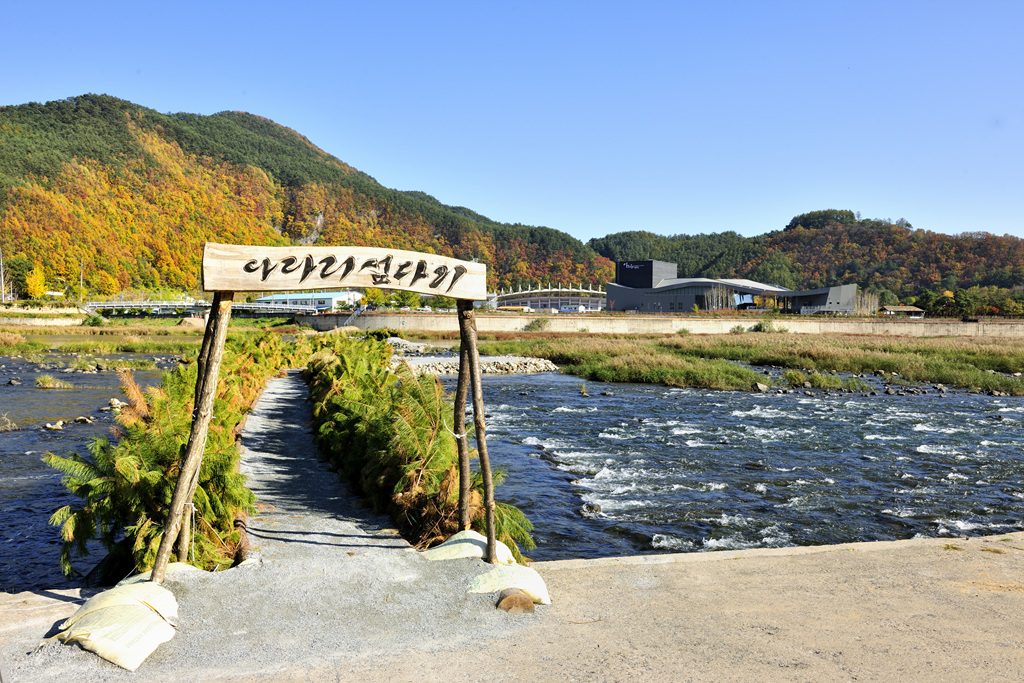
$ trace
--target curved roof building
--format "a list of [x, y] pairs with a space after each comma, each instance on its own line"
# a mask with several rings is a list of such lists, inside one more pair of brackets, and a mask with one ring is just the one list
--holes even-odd
[[786, 312], [803, 313], [855, 314], [857, 288], [855, 284], [811, 290], [795, 291], [775, 285], [740, 279], [678, 278], [676, 264], [651, 260], [617, 262], [616, 267], [616, 283], [607, 285], [607, 309], [614, 311], [635, 311], [649, 313], [693, 312], [695, 305], [698, 310], [749, 308], [778, 308]]

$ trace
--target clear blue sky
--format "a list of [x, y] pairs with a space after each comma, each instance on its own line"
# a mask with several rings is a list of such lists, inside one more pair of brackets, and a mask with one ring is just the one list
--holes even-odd
[[736, 231], [750, 236], [781, 228], [796, 214], [826, 208], [858, 210], [866, 217], [905, 218], [918, 228], [947, 233], [979, 231], [1024, 236], [1024, 1], [742, 2], [305, 2], [43, 3], [13, 0], [4, 4], [0, 104], [43, 102], [92, 92], [113, 95], [164, 112], [249, 111], [295, 129], [328, 152], [396, 189], [425, 191], [447, 204], [465, 206], [497, 220], [555, 227], [583, 240], [623, 230], [642, 229], [662, 234]]

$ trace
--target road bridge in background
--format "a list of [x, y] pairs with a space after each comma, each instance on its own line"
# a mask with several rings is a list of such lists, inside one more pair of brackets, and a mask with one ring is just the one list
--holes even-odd
[[[114, 301], [91, 301], [85, 304], [84, 308], [93, 313], [106, 312], [128, 314], [140, 314], [149, 313], [161, 315], [172, 315], [205, 314], [210, 310], [211, 302], [202, 300], [190, 301], [175, 300], [169, 301]], [[313, 306], [292, 305], [284, 303], [259, 303], [235, 302], [231, 306], [236, 310], [270, 315], [281, 314], [317, 314], [317, 309]]]

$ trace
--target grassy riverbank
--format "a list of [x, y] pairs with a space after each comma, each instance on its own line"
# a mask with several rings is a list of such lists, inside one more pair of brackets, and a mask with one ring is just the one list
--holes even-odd
[[[563, 371], [596, 381], [638, 382], [703, 388], [747, 390], [756, 382], [768, 383], [765, 376], [735, 363], [739, 362], [755, 366], [774, 366], [828, 378], [826, 373], [883, 374], [894, 383], [929, 383], [982, 391], [998, 391], [1017, 396], [1024, 395], [1024, 378], [1011, 376], [1024, 370], [1024, 340], [947, 338], [920, 338], [836, 335], [796, 335], [781, 333], [752, 333], [731, 335], [682, 335], [653, 338], [579, 338], [565, 335], [481, 343], [481, 352], [496, 355], [510, 354], [546, 358], [563, 367]], [[843, 388], [837, 377], [830, 381], [828, 388]], [[786, 381], [793, 385], [798, 377], [791, 374]]]
[[[185, 354], [194, 351], [201, 344], [205, 326], [200, 319], [195, 326], [179, 324], [179, 319], [117, 320], [100, 324], [89, 324], [88, 318], [82, 325], [68, 326], [4, 327], [0, 316], [0, 355], [21, 355], [39, 353], [54, 349], [67, 353], [106, 355], [120, 353], [155, 354]], [[283, 333], [293, 333], [299, 330], [294, 325], [275, 318], [240, 318], [231, 320], [229, 335], [258, 334], [263, 328]]]

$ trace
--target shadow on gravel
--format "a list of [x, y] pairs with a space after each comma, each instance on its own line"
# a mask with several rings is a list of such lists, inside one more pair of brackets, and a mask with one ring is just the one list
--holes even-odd
[[[242, 471], [249, 476], [250, 485], [259, 502], [274, 505], [277, 513], [328, 517], [356, 524], [369, 534], [378, 534], [394, 528], [390, 520], [367, 509], [348, 487], [319, 455], [309, 426], [312, 419], [307, 387], [296, 370], [289, 370], [285, 377], [272, 379], [246, 422], [242, 435], [243, 457]], [[268, 533], [265, 529], [253, 529], [250, 525], [249, 534]]]
[[357, 547], [364, 548], [368, 547], [387, 548], [403, 547], [406, 543], [398, 539], [393, 543], [372, 544], [362, 543], [334, 543], [322, 540], [305, 539], [301, 536], [315, 536], [360, 539], [366, 538], [364, 534], [341, 534], [326, 532], [278, 531], [267, 529], [254, 529], [250, 527], [247, 532], [248, 535], [257, 538], [287, 542], [340, 547]]

